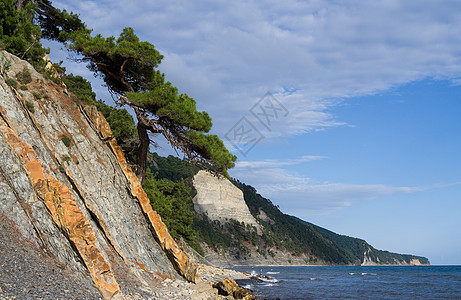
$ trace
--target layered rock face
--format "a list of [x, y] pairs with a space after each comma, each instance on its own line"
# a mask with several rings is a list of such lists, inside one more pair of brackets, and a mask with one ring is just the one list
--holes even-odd
[[197, 193], [193, 200], [195, 212], [207, 215], [209, 219], [225, 222], [231, 219], [254, 226], [259, 230], [260, 226], [251, 214], [244, 200], [243, 192], [231, 183], [227, 178], [217, 175], [212, 174], [201, 169], [193, 178], [193, 184], [197, 192]]
[[362, 266], [370, 266], [389, 265], [406, 266], [411, 265], [409, 266], [430, 265], [424, 263], [417, 258], [412, 258], [408, 260], [403, 259], [399, 259], [395, 257], [390, 261], [384, 263], [380, 261], [379, 257], [375, 257], [377, 256], [373, 253], [373, 250], [369, 247], [364, 253], [363, 260], [361, 263]]
[[[46, 80], [29, 65], [14, 56], [2, 51], [0, 57], [3, 68], [0, 77], [0, 212], [13, 221], [22, 235], [77, 273], [82, 280], [89, 283], [93, 282], [105, 299], [123, 299], [127, 286], [149, 286], [166, 278], [178, 279], [183, 277], [192, 282], [197, 281], [196, 267], [172, 239], [160, 217], [151, 206], [135, 174], [131, 171], [104, 118], [94, 107], [78, 105], [63, 87]], [[31, 73], [32, 81], [16, 87], [8, 79], [15, 79], [17, 74], [24, 71]]]

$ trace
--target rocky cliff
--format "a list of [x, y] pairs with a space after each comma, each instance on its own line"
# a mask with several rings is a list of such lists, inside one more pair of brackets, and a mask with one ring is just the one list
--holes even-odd
[[[42, 77], [29, 64], [2, 50], [0, 54], [1, 62], [0, 89], [0, 213], [5, 220], [10, 220], [19, 233], [35, 247], [64, 265], [85, 284], [96, 286], [104, 299], [117, 299], [132, 298], [142, 292], [156, 295], [153, 288], [166, 280], [174, 281], [195, 282], [199, 280], [196, 266], [172, 239], [160, 217], [151, 206], [137, 178], [128, 165], [105, 120], [95, 107], [78, 104], [64, 87]], [[24, 79], [24, 74], [30, 74], [30, 78]]]
[[[273, 204], [259, 194], [254, 188], [236, 180], [232, 182], [224, 178], [218, 178], [204, 171], [199, 171], [193, 178], [193, 184], [197, 191], [197, 195], [194, 200], [194, 208], [201, 215], [207, 214], [208, 218], [197, 217], [195, 229], [199, 232], [206, 259], [216, 265], [362, 265], [404, 265], [429, 264], [428, 259], [424, 257], [394, 253], [379, 250], [374, 248], [365, 241], [361, 239], [340, 235], [292, 216], [284, 214]], [[255, 227], [245, 226], [249, 223]]]
[[198, 213], [207, 215], [209, 219], [225, 222], [231, 219], [253, 226], [260, 229], [260, 225], [259, 224], [250, 212], [245, 202], [242, 191], [235, 186], [225, 177], [213, 174], [204, 170], [200, 170], [193, 178], [193, 184], [197, 193], [193, 200], [194, 206], [194, 210]]

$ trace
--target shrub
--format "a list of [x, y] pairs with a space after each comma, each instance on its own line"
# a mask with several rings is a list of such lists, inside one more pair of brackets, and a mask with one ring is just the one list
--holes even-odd
[[71, 141], [70, 137], [66, 136], [68, 135], [63, 134], [61, 138], [62, 142], [64, 143], [66, 147], [70, 147], [71, 143]]
[[35, 92], [34, 91], [33, 96], [37, 99], [41, 99], [41, 98], [40, 94], [39, 94]]
[[61, 166], [63, 165], [59, 166], [59, 170], [61, 173], [65, 173], [65, 170], [63, 166]]
[[62, 161], [67, 162], [71, 160], [70, 156], [66, 155], [62, 155], [61, 158]]
[[163, 221], [167, 226], [172, 237], [176, 239], [182, 236], [187, 241], [193, 240], [197, 234], [192, 228], [191, 226], [193, 222], [192, 199], [190, 195], [191, 190], [186, 181], [183, 180], [176, 183], [166, 179], [156, 180], [153, 174], [148, 169], [143, 183], [143, 187], [149, 199], [152, 206], [162, 218]]
[[35, 109], [33, 103], [29, 101], [26, 101], [25, 104], [28, 110], [32, 113], [36, 112], [35, 111]]
[[13, 87], [16, 88], [18, 84], [17, 81], [11, 78], [7, 78], [5, 81], [8, 85]]
[[[3, 72], [7, 72], [11, 66], [11, 60], [5, 59], [4, 55], [2, 54], [1, 60], [2, 64], [2, 70]], [[2, 48], [4, 48], [3, 46]]]
[[24, 84], [28, 84], [32, 82], [32, 78], [30, 73], [28, 69], [25, 67], [24, 67], [22, 72], [16, 74], [16, 77], [20, 83]]
[[[90, 82], [85, 79], [81, 76], [74, 76], [71, 72], [71, 74], [63, 76], [63, 81], [66, 85], [68, 90], [72, 93], [77, 97], [76, 101], [82, 101], [88, 104], [95, 104], [96, 95], [93, 91]], [[106, 105], [104, 105], [107, 107], [103, 107], [107, 110], [114, 109]], [[102, 107], [100, 107], [97, 105], [100, 112]], [[109, 116], [105, 114], [106, 119]], [[103, 102], [101, 105], [104, 106]]]
[[60, 85], [62, 82], [61, 78], [58, 76], [56, 76], [56, 74], [52, 69], [48, 68], [44, 68], [42, 71], [42, 75], [43, 73], [44, 77], [54, 82], [55, 83]]
[[21, 85], [20, 88], [22, 90], [28, 90], [28, 87], [25, 85]]

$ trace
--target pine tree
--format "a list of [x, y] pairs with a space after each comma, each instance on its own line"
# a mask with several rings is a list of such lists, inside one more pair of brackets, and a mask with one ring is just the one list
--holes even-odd
[[39, 26], [34, 24], [35, 8], [36, 6], [33, 2], [25, 3], [21, 1], [7, 0], [0, 0], [0, 48], [1, 48], [20, 57], [32, 63], [36, 66], [41, 63], [43, 64], [43, 57], [49, 51], [44, 48], [40, 42], [41, 34], [41, 30]]
[[160, 71], [156, 70], [163, 57], [152, 44], [138, 39], [132, 28], [125, 28], [117, 39], [113, 37], [105, 38], [100, 35], [91, 36], [91, 31], [87, 29], [75, 31], [70, 33], [62, 31], [58, 37], [65, 41], [69, 49], [77, 52], [83, 56], [82, 61], [87, 62], [90, 69], [97, 74], [102, 76], [110, 91], [118, 97], [119, 105], [128, 105], [134, 109], [138, 123], [137, 128], [140, 144], [137, 155], [137, 174], [140, 179], [144, 178], [147, 166], [147, 156], [150, 144], [155, 143], [148, 134], [156, 135], [161, 133], [171, 145], [185, 154], [191, 159], [208, 164], [215, 170], [227, 174], [227, 169], [233, 167], [236, 157], [227, 150], [218, 136], [205, 134], [212, 128], [211, 117], [205, 112], [197, 112], [195, 100], [185, 94], [179, 94], [177, 89], [170, 82], [166, 82], [164, 76]]
[[[114, 94], [118, 100], [118, 105], [131, 107], [136, 114], [139, 143], [136, 156], [136, 172], [141, 181], [145, 177], [147, 166], [147, 157], [150, 145], [156, 142], [150, 138], [161, 133], [170, 144], [193, 160], [200, 162], [214, 170], [227, 175], [227, 169], [233, 167], [236, 157], [227, 150], [218, 136], [207, 134], [212, 126], [211, 118], [207, 113], [197, 111], [195, 100], [185, 94], [179, 94], [177, 89], [169, 82], [165, 82], [165, 76], [157, 68], [163, 57], [151, 43], [139, 40], [131, 27], [124, 28], [118, 38], [112, 37], [105, 38], [99, 34], [92, 36], [92, 31], [79, 19], [78, 15], [54, 8], [49, 0], [25, 0], [17, 2], [18, 7], [34, 7], [45, 38], [57, 40], [65, 43], [69, 49], [78, 53], [83, 57], [81, 61], [88, 63], [89, 69], [103, 78], [110, 92]], [[11, 0], [0, 0], [4, 2], [14, 2]]]

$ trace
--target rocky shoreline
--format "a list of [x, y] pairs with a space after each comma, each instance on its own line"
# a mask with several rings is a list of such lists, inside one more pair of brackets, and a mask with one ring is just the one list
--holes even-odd
[[[76, 299], [74, 300], [104, 299], [91, 282], [83, 280], [79, 275], [72, 271], [44, 250], [37, 247], [23, 236], [16, 227], [4, 214], [0, 214], [0, 300], [25, 299], [58, 300]], [[190, 299], [194, 300], [209, 299], [234, 299], [234, 297], [220, 295], [218, 289], [211, 286], [225, 279], [229, 280], [248, 279], [248, 275], [237, 271], [199, 264], [197, 272], [201, 281], [195, 284], [182, 279], [173, 279], [167, 278], [155, 285], [150, 287], [134, 285], [127, 281], [123, 283], [125, 299]], [[246, 299], [256, 299], [248, 297]]]

